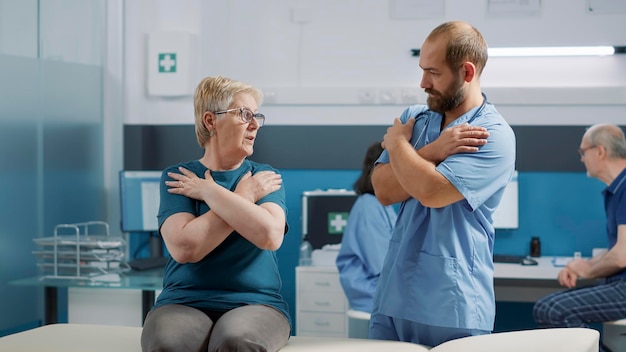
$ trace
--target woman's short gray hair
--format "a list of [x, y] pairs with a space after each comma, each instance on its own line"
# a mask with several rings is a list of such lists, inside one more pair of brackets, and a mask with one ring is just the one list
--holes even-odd
[[249, 84], [221, 76], [214, 77], [206, 77], [199, 83], [195, 91], [194, 98], [195, 129], [198, 144], [203, 147], [210, 137], [210, 133], [203, 121], [204, 114], [208, 111], [212, 112], [226, 110], [232, 102], [235, 95], [241, 92], [245, 92], [251, 95], [255, 100], [258, 106], [262, 105], [263, 97], [262, 92], [257, 88]]

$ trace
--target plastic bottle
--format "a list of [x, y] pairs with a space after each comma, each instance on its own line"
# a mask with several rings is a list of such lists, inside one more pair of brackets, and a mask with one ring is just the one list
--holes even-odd
[[305, 236], [302, 241], [300, 246], [299, 255], [299, 266], [310, 266], [312, 263], [312, 252], [313, 248], [311, 244], [308, 240], [308, 236]]
[[533, 257], [540, 257], [541, 255], [541, 245], [539, 237], [532, 237], [530, 244], [530, 256]]

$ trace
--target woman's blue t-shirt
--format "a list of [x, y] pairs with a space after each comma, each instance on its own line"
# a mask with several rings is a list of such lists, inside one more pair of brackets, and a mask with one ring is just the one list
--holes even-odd
[[[181, 264], [170, 258], [164, 270], [163, 291], [158, 297], [154, 307], [172, 304], [181, 304], [203, 310], [223, 312], [245, 305], [256, 304], [268, 305], [282, 312], [291, 324], [287, 304], [280, 293], [281, 283], [275, 251], [260, 249], [243, 237], [234, 231], [220, 245], [198, 262]], [[160, 189], [160, 206], [158, 216], [159, 229], [167, 217], [175, 213], [186, 212], [199, 216], [209, 211], [208, 205], [204, 202], [167, 192], [166, 180], [171, 180], [167, 172], [179, 172], [177, 167], [181, 166], [195, 173], [198, 177], [203, 178], [207, 168], [197, 160], [194, 160], [169, 167], [162, 173]], [[269, 165], [257, 163], [246, 159], [239, 168], [227, 171], [210, 171], [215, 182], [227, 189], [234, 191], [241, 177], [249, 171], [253, 174], [265, 170], [278, 171]], [[284, 186], [261, 199], [256, 203], [275, 202], [287, 213]]]

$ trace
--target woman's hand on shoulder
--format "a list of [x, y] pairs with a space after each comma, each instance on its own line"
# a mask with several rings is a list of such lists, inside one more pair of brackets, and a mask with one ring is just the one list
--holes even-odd
[[205, 179], [200, 178], [192, 172], [185, 168], [179, 167], [180, 174], [173, 172], [168, 172], [168, 176], [175, 181], [166, 181], [166, 185], [171, 188], [167, 188], [169, 193], [177, 194], [186, 196], [186, 197], [198, 200], [203, 200], [204, 198], [203, 192], [210, 186], [216, 184], [211, 175], [209, 169], [205, 174]]
[[259, 200], [267, 195], [280, 189], [282, 183], [282, 179], [281, 175], [273, 171], [261, 171], [252, 175], [250, 171], [244, 175], [236, 186], [235, 193], [249, 200], [253, 203], [255, 203]]

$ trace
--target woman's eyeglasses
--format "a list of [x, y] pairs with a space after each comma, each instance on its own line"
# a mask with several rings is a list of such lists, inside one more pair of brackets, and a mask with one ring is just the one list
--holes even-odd
[[260, 127], [264, 126], [265, 116], [260, 113], [255, 113], [249, 109], [244, 107], [240, 107], [242, 108], [237, 108], [220, 111], [214, 112], [215, 115], [229, 113], [238, 111], [240, 117], [243, 122], [247, 123], [251, 123], [253, 119], [256, 119]]

